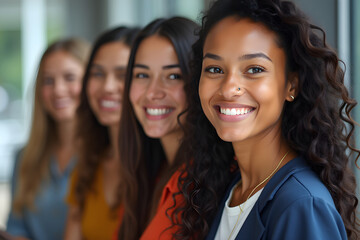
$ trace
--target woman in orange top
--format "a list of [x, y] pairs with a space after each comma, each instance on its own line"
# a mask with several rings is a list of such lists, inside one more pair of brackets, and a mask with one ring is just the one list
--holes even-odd
[[81, 142], [79, 153], [79, 163], [72, 177], [68, 199], [70, 205], [65, 238], [66, 240], [79, 239], [110, 239], [118, 224], [120, 207], [120, 197], [117, 191], [119, 183], [118, 169], [119, 165], [119, 156], [117, 150], [117, 141], [121, 111], [124, 82], [127, 64], [130, 52], [130, 47], [137, 30], [123, 27], [118, 27], [101, 35], [94, 45], [84, 77], [83, 86], [84, 91], [81, 96], [81, 103], [78, 111], [79, 117], [78, 131]]
[[177, 202], [174, 202], [173, 194], [178, 192], [177, 183], [179, 176], [178, 168], [185, 162], [185, 153], [181, 139], [184, 133], [180, 125], [184, 119], [183, 113], [187, 108], [187, 94], [183, 88], [190, 83], [190, 72], [189, 65], [191, 54], [191, 46], [195, 40], [194, 31], [197, 26], [193, 21], [179, 17], [174, 17], [169, 19], [159, 19], [152, 22], [141, 31], [135, 40], [131, 51], [124, 93], [123, 112], [120, 127], [121, 134], [119, 139], [121, 167], [121, 191], [124, 197], [123, 205], [124, 209], [123, 221], [118, 234], [118, 239], [134, 240], [139, 239], [165, 239], [172, 235], [173, 230], [169, 211], [171, 206], [178, 205], [181, 200], [180, 196], [176, 197]]

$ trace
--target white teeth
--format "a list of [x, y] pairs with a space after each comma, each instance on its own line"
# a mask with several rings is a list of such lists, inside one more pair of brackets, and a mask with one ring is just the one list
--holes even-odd
[[146, 108], [146, 112], [150, 115], [152, 115], [157, 116], [166, 114], [172, 111], [172, 109], [168, 108]]
[[220, 113], [225, 115], [229, 115], [233, 116], [238, 115], [243, 115], [251, 111], [251, 108], [220, 108]]
[[101, 102], [101, 106], [105, 108], [115, 108], [119, 106], [119, 102], [117, 101], [106, 100], [102, 100]]

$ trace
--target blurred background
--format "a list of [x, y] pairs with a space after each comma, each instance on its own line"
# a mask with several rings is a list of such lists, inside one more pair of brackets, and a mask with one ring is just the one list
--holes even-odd
[[[71, 0], [0, 0], [0, 229], [5, 227], [6, 220], [10, 205], [9, 182], [12, 172], [14, 157], [15, 152], [25, 144], [28, 136], [31, 117], [33, 96], [33, 84], [40, 57], [47, 44], [59, 38], [74, 36], [83, 38], [93, 42], [97, 35], [108, 28], [123, 24], [134, 26], [143, 26], [157, 17], [184, 16], [200, 22], [203, 11], [207, 9], [212, 0]], [[346, 84], [352, 96], [360, 102], [360, 14], [360, 1], [356, 0], [293, 0], [305, 11], [313, 22], [325, 29], [328, 43], [337, 51], [340, 57], [346, 63]], [[353, 117], [360, 123], [360, 107], [355, 109]], [[356, 145], [359, 149], [360, 133], [356, 132]], [[355, 166], [352, 166], [357, 177], [360, 176], [360, 170], [355, 170]]]

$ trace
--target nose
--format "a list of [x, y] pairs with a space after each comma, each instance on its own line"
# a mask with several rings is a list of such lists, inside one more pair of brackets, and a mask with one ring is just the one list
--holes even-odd
[[151, 100], [161, 99], [165, 97], [166, 94], [165, 89], [164, 83], [161, 81], [161, 77], [159, 76], [154, 76], [151, 80], [147, 87], [146, 93], [146, 97]]
[[242, 95], [244, 92], [244, 85], [243, 87], [241, 76], [235, 73], [228, 73], [223, 80], [221, 84], [220, 90], [220, 94], [226, 99], [231, 99], [238, 96]]
[[117, 90], [117, 80], [113, 74], [108, 74], [105, 79], [103, 87], [105, 92], [113, 92]]
[[56, 78], [54, 81], [54, 92], [56, 96], [61, 96], [66, 90], [66, 84], [65, 80], [60, 78]]

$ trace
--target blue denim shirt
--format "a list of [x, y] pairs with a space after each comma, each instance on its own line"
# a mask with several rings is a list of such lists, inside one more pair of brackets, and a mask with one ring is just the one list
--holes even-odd
[[[73, 169], [75, 165], [75, 159], [73, 157], [63, 173], [60, 172], [56, 159], [53, 156], [50, 161], [49, 170], [50, 173], [48, 181], [42, 183], [38, 193], [35, 198], [34, 204], [34, 208], [25, 209], [21, 215], [15, 214], [11, 209], [7, 224], [7, 232], [15, 236], [21, 236], [35, 240], [62, 240], [64, 235], [65, 225], [68, 208], [65, 199], [68, 189], [68, 183]], [[12, 180], [11, 193], [13, 199], [17, 185], [19, 165], [20, 158], [16, 158]]]

